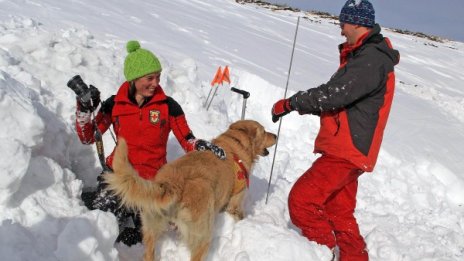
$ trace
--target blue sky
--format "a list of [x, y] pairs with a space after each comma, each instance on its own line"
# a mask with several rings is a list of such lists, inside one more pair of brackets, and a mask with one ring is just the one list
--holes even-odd
[[[383, 26], [392, 28], [405, 29], [416, 32], [422, 32], [428, 34], [444, 37], [453, 40], [464, 42], [464, 35], [463, 31], [464, 21], [464, 0], [443, 0], [439, 1], [435, 0], [371, 0], [376, 11], [376, 21]], [[304, 10], [314, 10], [323, 11], [338, 15], [346, 0], [267, 0], [268, 2], [284, 4]]]

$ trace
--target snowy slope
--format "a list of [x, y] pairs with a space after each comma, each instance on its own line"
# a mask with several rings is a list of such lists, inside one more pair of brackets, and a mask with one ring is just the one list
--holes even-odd
[[[86, 210], [79, 196], [82, 190], [95, 185], [95, 180], [100, 168], [93, 146], [80, 145], [73, 128], [75, 103], [73, 94], [65, 84], [76, 73], [99, 88], [104, 98], [112, 95], [123, 80], [122, 71], [126, 40], [136, 39], [159, 56], [163, 65], [162, 85], [182, 106], [196, 137], [211, 139], [226, 129], [230, 123], [240, 118], [242, 98], [222, 87], [208, 112], [202, 107], [210, 89], [209, 84], [218, 66], [230, 65], [233, 86], [251, 92], [245, 117], [260, 121], [269, 130], [277, 132], [277, 125], [270, 121], [270, 107], [284, 92], [297, 16], [305, 16], [300, 25], [289, 87], [289, 95], [298, 90], [311, 88], [326, 81], [338, 66], [337, 46], [343, 39], [334, 21], [287, 11], [275, 12], [252, 5], [242, 5], [230, 0], [160, 0], [154, 1], [42, 0], [2, 0], [0, 4], [0, 118], [3, 122], [0, 132], [0, 148], [2, 152], [0, 188], [0, 255], [2, 260], [129, 260], [140, 257], [143, 246], [112, 245], [117, 235], [117, 224], [112, 214]], [[373, 173], [361, 176], [356, 214], [373, 260], [460, 260], [464, 258], [464, 133], [464, 92], [461, 84], [464, 80], [464, 44], [459, 42], [439, 43], [411, 36], [392, 33], [385, 28], [384, 32], [401, 53], [401, 63], [396, 67], [397, 90], [377, 167]], [[249, 214], [237, 224], [226, 214], [219, 215], [208, 260], [330, 260], [329, 249], [306, 240], [290, 223], [286, 201], [292, 184], [318, 156], [311, 153], [319, 122], [315, 116], [300, 116], [295, 113], [284, 117], [268, 203], [264, 201], [273, 157], [261, 158], [254, 170], [246, 206]], [[185, 246], [169, 234], [160, 247], [163, 260], [186, 260], [189, 254]], [[170, 160], [183, 155], [174, 138], [168, 147]], [[108, 132], [104, 137], [107, 154], [115, 144]]]

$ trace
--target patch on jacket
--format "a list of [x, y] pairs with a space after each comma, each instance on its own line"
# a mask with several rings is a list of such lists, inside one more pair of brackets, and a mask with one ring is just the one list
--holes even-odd
[[149, 119], [152, 124], [155, 124], [159, 122], [160, 111], [156, 110], [150, 110], [149, 115]]

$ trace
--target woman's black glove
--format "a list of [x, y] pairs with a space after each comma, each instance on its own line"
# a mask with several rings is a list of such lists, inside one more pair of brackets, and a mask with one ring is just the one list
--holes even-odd
[[79, 106], [80, 111], [85, 112], [89, 112], [87, 111], [93, 112], [99, 105], [101, 101], [100, 98], [100, 92], [95, 86], [91, 85], [89, 85], [91, 86], [87, 89], [77, 97], [80, 107]]
[[226, 154], [224, 150], [221, 147], [217, 146], [210, 142], [205, 140], [199, 139], [197, 139], [194, 146], [195, 150], [200, 151], [204, 151], [208, 150], [214, 153], [219, 159], [224, 160], [226, 159]]

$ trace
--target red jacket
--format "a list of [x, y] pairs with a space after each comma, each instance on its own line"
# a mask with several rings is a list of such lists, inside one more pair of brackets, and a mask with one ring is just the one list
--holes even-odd
[[327, 83], [315, 88], [303, 92], [299, 92], [290, 98], [291, 105], [301, 114], [307, 113], [320, 115], [321, 126], [315, 142], [314, 152], [335, 156], [349, 161], [364, 171], [372, 171], [375, 165], [392, 102], [395, 83], [394, 67], [399, 61], [399, 52], [393, 49], [388, 39], [383, 37], [380, 33], [380, 25], [375, 25], [371, 32], [363, 36], [355, 46], [340, 45], [340, 67]]
[[[103, 134], [113, 123], [113, 127], [116, 137], [122, 137], [127, 141], [128, 147], [128, 154], [129, 160], [142, 178], [149, 179], [155, 176], [158, 170], [167, 162], [166, 157], [167, 142], [171, 130], [185, 151], [189, 151], [193, 150], [193, 141], [195, 138], [188, 125], [184, 114], [180, 106], [175, 100], [170, 97], [166, 96], [162, 88], [158, 87], [155, 92], [154, 96], [142, 106], [140, 107], [130, 98], [129, 92], [130, 84], [126, 81], [119, 89], [118, 93], [104, 103], [112, 104], [114, 98], [114, 106], [110, 106], [110, 108], [105, 114], [103, 109], [99, 111], [95, 119], [99, 129]], [[88, 122], [83, 125], [76, 122], [76, 129], [81, 142], [85, 144], [89, 144], [94, 142], [94, 138], [95, 128], [93, 122]], [[111, 167], [114, 151], [106, 158], [107, 165]]]

